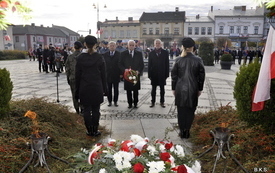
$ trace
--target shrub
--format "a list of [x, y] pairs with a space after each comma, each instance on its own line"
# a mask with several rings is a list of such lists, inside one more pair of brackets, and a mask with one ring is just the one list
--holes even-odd
[[10, 73], [4, 68], [5, 69], [0, 69], [0, 118], [6, 116], [9, 110], [9, 103], [11, 99], [12, 95], [12, 91], [13, 85], [10, 78]]
[[25, 59], [26, 57], [26, 51], [14, 50], [2, 50], [4, 51], [0, 51], [0, 60], [4, 60], [19, 59]]
[[231, 54], [226, 54], [226, 53], [222, 55], [220, 59], [222, 61], [230, 61], [228, 62], [233, 61], [233, 58]]
[[271, 99], [265, 102], [265, 106], [263, 110], [254, 112], [251, 111], [252, 105], [252, 95], [254, 88], [256, 85], [260, 68], [260, 65], [257, 60], [247, 66], [241, 66], [240, 70], [237, 74], [237, 76], [235, 82], [234, 93], [234, 97], [236, 100], [236, 107], [241, 119], [247, 122], [250, 126], [256, 125], [260, 125], [269, 132], [274, 133], [275, 127], [274, 128], [275, 116], [275, 106], [274, 102], [275, 96], [275, 82], [274, 78], [271, 82]]
[[214, 44], [211, 42], [202, 42], [200, 45], [199, 49], [198, 53], [199, 51], [199, 56], [202, 58], [204, 65], [208, 66], [212, 66], [214, 65], [213, 60], [214, 62]]

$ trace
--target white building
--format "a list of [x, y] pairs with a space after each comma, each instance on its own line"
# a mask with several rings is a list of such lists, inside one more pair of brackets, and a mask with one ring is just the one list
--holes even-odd
[[230, 38], [232, 42], [232, 47], [244, 47], [246, 41], [255, 42], [259, 42], [263, 39], [264, 17], [264, 7], [258, 7], [255, 9], [246, 9], [246, 6], [236, 6], [230, 10], [213, 10], [213, 7], [211, 7], [211, 11], [207, 14], [215, 21], [214, 36], [214, 41], [219, 37], [223, 37]]
[[14, 48], [14, 44], [12, 36], [13, 36], [13, 32], [12, 27], [14, 26], [10, 25], [9, 25], [6, 30], [0, 30], [0, 50], [13, 50]]

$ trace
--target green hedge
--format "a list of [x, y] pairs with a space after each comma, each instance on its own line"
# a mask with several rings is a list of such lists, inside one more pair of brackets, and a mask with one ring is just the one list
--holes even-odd
[[12, 82], [10, 78], [10, 73], [4, 68], [5, 69], [0, 69], [0, 118], [4, 117], [8, 114], [9, 110], [9, 103], [11, 99], [12, 95], [12, 92], [13, 86]]
[[4, 51], [0, 51], [0, 60], [5, 60], [20, 59], [25, 59], [27, 55], [27, 52], [26, 51], [14, 50], [2, 50]]
[[234, 93], [234, 97], [236, 100], [236, 105], [238, 113], [239, 114], [241, 119], [245, 121], [250, 125], [252, 126], [256, 125], [260, 125], [269, 132], [271, 133], [275, 133], [275, 106], [274, 102], [275, 96], [275, 82], [274, 78], [271, 82], [271, 96], [270, 100], [269, 100], [265, 102], [265, 106], [263, 110], [254, 112], [251, 111], [252, 105], [252, 94], [256, 85], [258, 77], [261, 64], [258, 63], [258, 59], [252, 63], [246, 66], [245, 65], [241, 66], [240, 70], [237, 74], [237, 77], [235, 81]]
[[214, 43], [210, 42], [202, 42], [200, 45], [199, 49], [198, 53], [199, 51], [199, 57], [201, 57], [205, 66], [212, 66], [214, 65], [213, 61], [214, 63]]

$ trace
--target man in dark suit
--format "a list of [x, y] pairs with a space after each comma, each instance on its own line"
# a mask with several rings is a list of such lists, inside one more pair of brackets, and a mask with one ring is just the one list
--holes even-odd
[[152, 88], [151, 93], [151, 98], [152, 98], [150, 107], [154, 107], [155, 106], [156, 96], [156, 89], [158, 85], [160, 88], [160, 103], [163, 108], [165, 107], [164, 103], [165, 101], [164, 97], [165, 91], [164, 87], [166, 84], [166, 80], [169, 76], [169, 56], [167, 51], [161, 48], [162, 44], [161, 40], [157, 38], [154, 42], [155, 49], [149, 53], [148, 68], [148, 76], [151, 81]]
[[[110, 41], [108, 45], [109, 49], [110, 50], [103, 55], [105, 60], [106, 66], [107, 81], [108, 87], [108, 96], [107, 96], [109, 104], [107, 105], [110, 106], [112, 105], [112, 98], [114, 102], [114, 104], [117, 108], [118, 104], [117, 104], [119, 93], [119, 85], [121, 72], [120, 71], [118, 64], [120, 56], [120, 52], [116, 50], [116, 44], [114, 41]], [[113, 95], [112, 93], [112, 89], [114, 90]]]
[[[144, 65], [142, 53], [136, 50], [135, 49], [135, 42], [134, 40], [130, 40], [129, 42], [128, 40], [128, 50], [125, 51], [121, 53], [121, 56], [119, 62], [119, 67], [122, 73], [123, 73], [129, 69], [134, 70], [138, 73], [137, 82], [138, 83], [133, 83], [127, 80], [124, 80], [124, 90], [128, 91], [127, 92], [127, 100], [129, 105], [128, 108], [132, 108], [132, 104], [134, 103], [134, 107], [137, 108], [138, 100], [138, 90], [140, 90], [140, 73], [141, 75], [144, 67]], [[133, 91], [133, 95], [132, 93]]]

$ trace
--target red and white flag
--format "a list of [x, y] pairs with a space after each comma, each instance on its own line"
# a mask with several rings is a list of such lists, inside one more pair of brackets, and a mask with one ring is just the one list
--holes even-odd
[[264, 107], [264, 101], [265, 101], [271, 98], [270, 97], [271, 79], [275, 78], [275, 34], [274, 27], [270, 26], [264, 53], [263, 55], [262, 62], [259, 74], [258, 79], [252, 98], [253, 99], [252, 106], [252, 111], [259, 111], [263, 109]]

